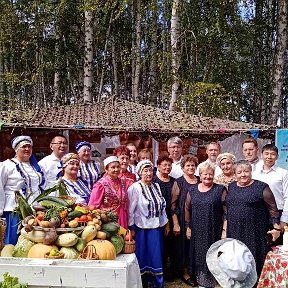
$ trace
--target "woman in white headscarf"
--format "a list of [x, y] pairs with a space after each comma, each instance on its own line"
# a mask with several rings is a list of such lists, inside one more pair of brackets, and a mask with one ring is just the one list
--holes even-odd
[[42, 186], [44, 185], [44, 179], [43, 174], [35, 158], [32, 153], [33, 140], [28, 136], [18, 136], [13, 139], [11, 143], [12, 147], [15, 151], [15, 157], [11, 159], [8, 159], [1, 163], [0, 168], [0, 215], [6, 219], [6, 227], [5, 244], [16, 244], [18, 237], [17, 232], [18, 218], [15, 212], [12, 216], [12, 212], [17, 205], [15, 199], [15, 191], [19, 191], [25, 197], [29, 195], [29, 204], [41, 193]]
[[163, 233], [168, 236], [169, 230], [169, 225], [165, 209], [166, 205], [166, 202], [162, 194], [158, 183], [153, 182], [153, 165], [151, 161], [147, 160], [142, 160], [137, 164], [136, 169], [137, 172], [141, 178], [139, 181], [133, 184], [128, 188], [129, 206], [129, 210], [128, 223], [130, 228], [135, 236], [136, 243], [136, 250], [135, 252], [139, 263], [143, 286], [144, 287], [163, 287], [163, 265], [162, 261], [163, 257]]
[[233, 154], [227, 152], [225, 153], [219, 154], [216, 161], [218, 165], [221, 169], [222, 170], [222, 174], [219, 175], [214, 178], [214, 183], [223, 185], [227, 188], [229, 184], [236, 180], [235, 169], [234, 171], [234, 166], [236, 159], [236, 158]]

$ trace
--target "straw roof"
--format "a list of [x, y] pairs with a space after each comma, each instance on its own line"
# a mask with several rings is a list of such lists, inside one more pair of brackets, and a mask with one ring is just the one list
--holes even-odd
[[251, 129], [259, 129], [260, 137], [270, 137], [275, 131], [275, 127], [251, 123], [240, 122], [208, 117], [199, 116], [147, 106], [124, 100], [109, 98], [108, 100], [93, 104], [81, 104], [44, 108], [32, 110], [28, 110], [0, 111], [0, 118], [3, 123], [3, 127], [20, 127], [32, 129], [42, 128], [47, 129], [66, 129], [96, 130], [102, 134], [116, 134], [124, 132], [149, 134], [156, 138], [166, 138], [173, 135], [188, 136], [203, 138], [214, 136], [219, 139], [227, 137], [235, 133], [239, 133], [250, 132]]

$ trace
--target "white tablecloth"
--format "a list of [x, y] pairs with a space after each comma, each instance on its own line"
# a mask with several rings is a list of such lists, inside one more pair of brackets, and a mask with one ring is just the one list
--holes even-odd
[[139, 266], [135, 254], [119, 254], [115, 261], [91, 260], [93, 261], [60, 259], [59, 260], [43, 259], [19, 258], [0, 258], [0, 276], [7, 272], [12, 276], [17, 276], [20, 282], [29, 284], [29, 288], [56, 287], [75, 288], [73, 287], [98, 288], [142, 288]]

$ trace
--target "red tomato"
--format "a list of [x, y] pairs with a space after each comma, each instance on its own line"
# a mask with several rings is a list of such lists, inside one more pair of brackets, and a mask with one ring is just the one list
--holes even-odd
[[38, 220], [41, 221], [44, 219], [44, 214], [39, 214], [37, 217]]
[[128, 233], [127, 235], [126, 233], [125, 237], [125, 241], [131, 241], [132, 239], [132, 235], [130, 238]]
[[86, 222], [88, 221], [88, 219], [87, 215], [82, 215], [81, 217], [80, 215], [79, 221]]

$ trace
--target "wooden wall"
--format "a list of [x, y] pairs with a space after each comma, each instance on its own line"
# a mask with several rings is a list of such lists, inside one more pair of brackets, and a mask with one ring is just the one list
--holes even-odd
[[[51, 152], [49, 145], [53, 137], [59, 134], [63, 134], [63, 130], [28, 129], [20, 128], [5, 128], [0, 131], [0, 161], [3, 161], [8, 158], [12, 158], [14, 155], [14, 151], [11, 147], [11, 140], [18, 135], [28, 135], [32, 137], [34, 145], [33, 146], [33, 152], [39, 160], [45, 156], [50, 154]], [[69, 152], [75, 152], [74, 148], [77, 141], [85, 140], [94, 143], [101, 143], [101, 134], [94, 131], [69, 130]], [[119, 133], [120, 143], [124, 145], [131, 142], [134, 143], [139, 151], [142, 149], [147, 148], [152, 151], [152, 137], [146, 136], [141, 138], [135, 134], [127, 133]], [[197, 156], [200, 162], [201, 162], [207, 159], [204, 146], [199, 145], [197, 152]], [[192, 143], [195, 143], [195, 139], [188, 138], [183, 140], [184, 144], [183, 149], [183, 154], [187, 154]], [[159, 144], [159, 155], [163, 154], [167, 149], [167, 143], [162, 140]], [[112, 151], [107, 151], [108, 155]]]

